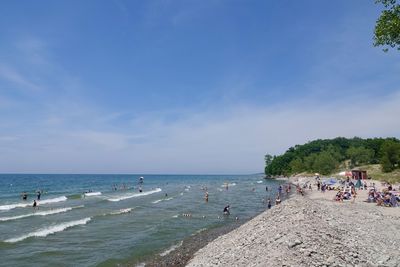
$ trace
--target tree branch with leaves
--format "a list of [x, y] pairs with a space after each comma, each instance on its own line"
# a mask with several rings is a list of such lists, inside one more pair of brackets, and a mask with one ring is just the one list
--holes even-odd
[[400, 51], [400, 4], [395, 0], [375, 0], [376, 4], [380, 3], [385, 7], [381, 14], [376, 23], [374, 34], [374, 46], [384, 46], [383, 51], [387, 52], [390, 48], [388, 47], [395, 48]]

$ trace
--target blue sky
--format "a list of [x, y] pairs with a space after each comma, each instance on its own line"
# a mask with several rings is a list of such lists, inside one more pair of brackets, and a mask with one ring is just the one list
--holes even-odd
[[373, 28], [381, 7], [365, 0], [321, 1], [131, 1], [115, 0], [111, 1], [1, 1], [0, 9], [0, 172], [101, 173], [245, 173], [262, 172], [264, 153], [280, 154], [290, 146], [317, 138], [346, 137], [400, 136], [400, 53], [394, 50], [387, 53], [372, 46]]

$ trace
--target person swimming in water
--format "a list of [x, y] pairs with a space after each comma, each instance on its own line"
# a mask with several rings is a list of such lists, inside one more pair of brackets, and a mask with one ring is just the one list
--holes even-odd
[[224, 207], [223, 212], [225, 215], [230, 215], [230, 205], [228, 205]]

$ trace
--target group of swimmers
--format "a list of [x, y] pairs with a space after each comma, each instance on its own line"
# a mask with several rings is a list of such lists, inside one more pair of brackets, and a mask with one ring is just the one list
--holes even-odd
[[[36, 193], [36, 199], [33, 200], [33, 202], [32, 207], [36, 209], [38, 206], [38, 202], [41, 198], [42, 192], [41, 190], [37, 190]], [[24, 191], [24, 192], [21, 193], [21, 196], [22, 200], [27, 201], [28, 199], [28, 193]]]
[[[278, 191], [277, 196], [275, 200], [275, 205], [279, 205], [281, 202], [281, 195], [282, 195], [284, 191], [288, 196], [291, 191], [291, 186], [292, 185], [288, 184], [283, 186], [281, 184], [278, 188]], [[207, 187], [201, 187], [201, 190], [205, 191], [204, 195], [204, 199], [207, 204], [209, 200], [209, 194], [207, 190]], [[223, 214], [226, 215], [230, 215], [230, 205], [226, 205], [223, 210]], [[272, 207], [272, 203], [271, 198], [267, 198], [264, 203], [268, 204], [267, 205], [268, 210]], [[228, 189], [228, 183], [225, 183], [224, 186], [227, 191]], [[191, 217], [191, 214], [183, 214], [183, 216], [190, 217]], [[270, 191], [269, 190], [268, 186], [265, 187], [266, 192]], [[255, 188], [252, 188], [253, 193], [255, 190]], [[238, 217], [235, 218], [238, 220]]]
[[[28, 193], [26, 192], [22, 192], [21, 195], [22, 200], [25, 200], [25, 202], [28, 198]], [[42, 192], [43, 191], [37, 190], [36, 193], [37, 200], [40, 200]]]

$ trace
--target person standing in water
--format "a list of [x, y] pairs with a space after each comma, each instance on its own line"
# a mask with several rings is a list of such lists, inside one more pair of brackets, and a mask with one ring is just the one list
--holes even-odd
[[223, 211], [224, 215], [230, 215], [230, 205], [228, 205], [224, 207]]
[[271, 199], [269, 198], [268, 197], [267, 204], [268, 209], [270, 209], [272, 205], [271, 203]]
[[32, 208], [33, 207], [35, 210], [37, 207], [37, 203], [35, 199], [33, 202]]
[[281, 202], [280, 196], [281, 195], [277, 194], [277, 197], [275, 201], [275, 205], [279, 205]]
[[40, 200], [41, 196], [41, 192], [39, 189], [37, 192], [37, 200]]
[[209, 195], [208, 192], [205, 192], [205, 201], [208, 202]]
[[28, 193], [24, 192], [21, 194], [23, 200], [27, 200], [28, 195], [26, 194]]

